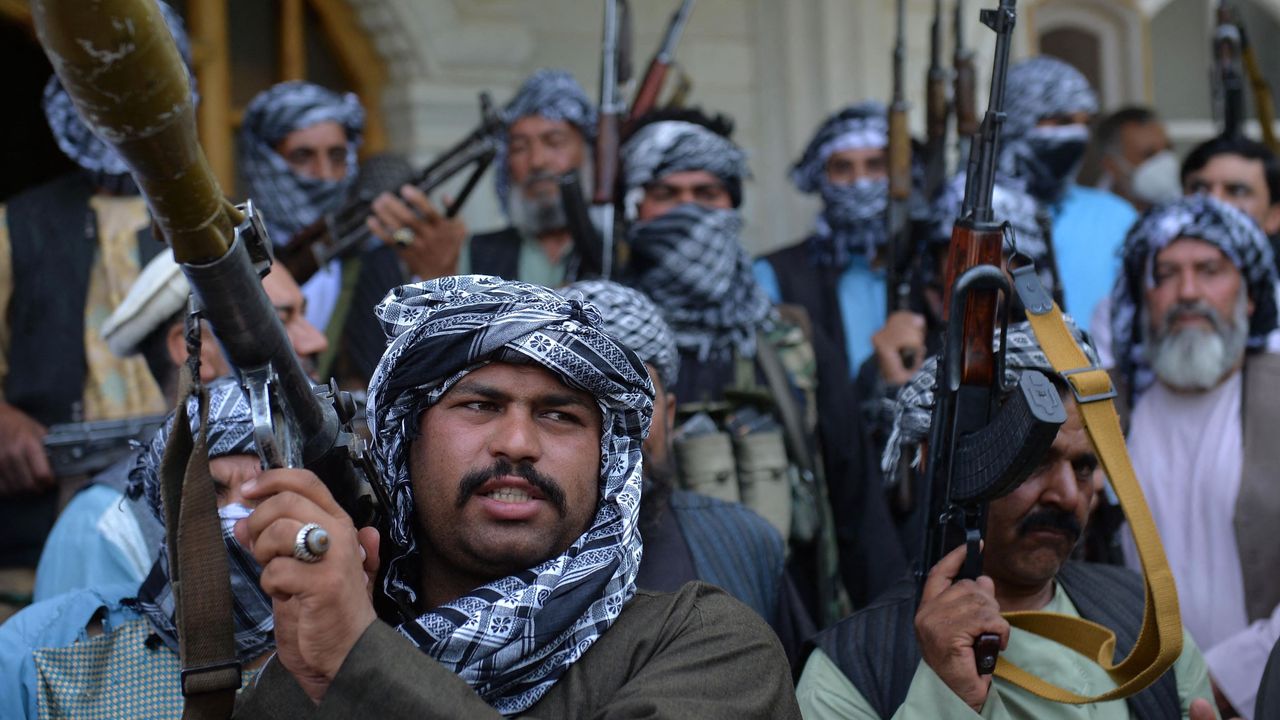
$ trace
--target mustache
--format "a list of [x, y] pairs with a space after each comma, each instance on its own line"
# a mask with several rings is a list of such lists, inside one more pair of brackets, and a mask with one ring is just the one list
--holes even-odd
[[1038, 530], [1054, 530], [1061, 531], [1067, 534], [1073, 544], [1078, 540], [1082, 532], [1081, 524], [1073, 514], [1062, 510], [1050, 509], [1043, 509], [1030, 514], [1021, 521], [1017, 528], [1017, 535], [1021, 537]]
[[562, 517], [566, 515], [567, 507], [565, 495], [558, 482], [536, 470], [532, 464], [524, 462], [514, 465], [508, 461], [499, 459], [489, 469], [473, 470], [464, 475], [460, 482], [455, 507], [462, 508], [471, 497], [486, 483], [495, 478], [503, 476], [514, 476], [522, 478], [540, 492]]
[[1217, 310], [1207, 302], [1202, 300], [1188, 302], [1178, 302], [1165, 313], [1162, 319], [1162, 335], [1167, 334], [1172, 324], [1181, 317], [1194, 316], [1201, 317], [1209, 321], [1215, 332], [1224, 336], [1228, 329], [1227, 324]]

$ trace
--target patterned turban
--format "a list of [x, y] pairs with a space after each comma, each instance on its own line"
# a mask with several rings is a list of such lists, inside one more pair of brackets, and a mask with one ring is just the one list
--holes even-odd
[[883, 104], [873, 101], [866, 101], [848, 107], [832, 115], [825, 120], [807, 146], [801, 158], [793, 164], [789, 177], [800, 192], [808, 194], [818, 192], [825, 177], [826, 162], [834, 153], [849, 150], [886, 148], [888, 143], [888, 129], [887, 110]]
[[[48, 124], [61, 151], [85, 170], [106, 175], [124, 176], [130, 173], [130, 167], [115, 150], [95, 135], [83, 121], [76, 110], [73, 101], [54, 73], [44, 87], [42, 105]], [[190, 70], [191, 62], [190, 44], [181, 17], [167, 3], [157, 1], [162, 16], [186, 65], [188, 80], [191, 85], [193, 103], [198, 100], [194, 79]]]
[[[350, 93], [341, 95], [309, 82], [293, 81], [278, 84], [256, 95], [246, 108], [240, 133], [240, 163], [249, 195], [263, 214], [274, 243], [285, 244], [296, 233], [339, 205], [349, 193], [359, 169], [356, 153], [364, 129], [365, 113], [357, 97]], [[275, 148], [292, 132], [308, 128], [325, 121], [334, 121], [345, 129], [347, 138], [346, 176], [338, 181], [305, 177], [296, 174]]]
[[1265, 345], [1267, 335], [1277, 327], [1276, 285], [1278, 281], [1272, 248], [1266, 236], [1251, 218], [1235, 208], [1206, 195], [1192, 195], [1148, 210], [1131, 229], [1121, 249], [1123, 268], [1112, 291], [1111, 317], [1113, 356], [1134, 392], [1142, 392], [1152, 379], [1143, 345], [1142, 310], [1145, 293], [1153, 284], [1153, 270], [1156, 255], [1173, 241], [1182, 238], [1192, 238], [1204, 241], [1220, 249], [1242, 274], [1255, 307], [1250, 321], [1248, 347], [1257, 349]]
[[[513, 98], [502, 111], [502, 116], [508, 128], [519, 119], [529, 116], [540, 116], [550, 120], [565, 121], [577, 128], [589, 145], [594, 142], [597, 123], [597, 109], [571, 74], [564, 70], [543, 68], [537, 71], [524, 82]], [[494, 163], [495, 190], [502, 210], [508, 213], [510, 190], [510, 179], [508, 165], [508, 141], [504, 132]]]
[[490, 362], [537, 363], [566, 384], [594, 395], [602, 415], [599, 500], [592, 526], [563, 553], [527, 570], [497, 580], [398, 626], [402, 635], [457, 674], [500, 713], [515, 716], [534, 704], [614, 621], [633, 594], [642, 549], [637, 523], [641, 491], [641, 444], [651, 422], [654, 388], [639, 356], [602, 331], [603, 321], [595, 308], [542, 287], [485, 276], [474, 275], [441, 278], [393, 289], [376, 309], [390, 343], [371, 380], [367, 407], [375, 462], [390, 499], [389, 557], [383, 591], [411, 607], [418, 595], [411, 582], [419, 549], [413, 530], [415, 507], [410, 471], [410, 445], [421, 415], [470, 372]]
[[1070, 64], [1049, 56], [1037, 56], [1020, 61], [1010, 68], [1007, 80], [1006, 111], [1007, 117], [1003, 126], [1000, 140], [1002, 148], [1023, 137], [1045, 117], [1083, 112], [1097, 114], [1099, 106], [1096, 94], [1083, 74]]
[[[938, 355], [928, 358], [909, 382], [901, 388], [892, 406], [893, 424], [882, 458], [881, 467], [886, 479], [895, 477], [903, 451], [918, 447], [930, 432], [938, 367]], [[1035, 370], [1053, 378], [1056, 373], [1037, 341], [1029, 323], [1021, 322], [1009, 325], [1006, 336], [1007, 342], [1005, 382], [1016, 382], [1020, 371]], [[1091, 363], [1097, 365], [1098, 357], [1087, 335], [1077, 327], [1070, 318], [1064, 317], [1068, 329]], [[998, 350], [999, 339], [997, 334], [996, 346]]]
[[[243, 662], [255, 659], [274, 646], [272, 602], [257, 583], [262, 569], [250, 554], [233, 536], [234, 520], [248, 515], [248, 509], [234, 505], [221, 509], [223, 543], [227, 551], [234, 608], [233, 619], [238, 658]], [[208, 406], [207, 447], [210, 460], [221, 457], [256, 453], [249, 403], [237, 382], [228, 376], [207, 384]], [[139, 589], [138, 598], [139, 608], [168, 646], [177, 651], [179, 646], [175, 621], [176, 609], [169, 573], [169, 550], [166, 543], [161, 546], [159, 558]], [[165, 520], [161, 497], [159, 466], [176, 420], [174, 411], [141, 452], [130, 474], [129, 496], [136, 498], [144, 494], [153, 513], [163, 526]], [[196, 400], [188, 397], [187, 410], [193, 436], [199, 431], [199, 412]]]
[[742, 220], [739, 211], [707, 208], [694, 203], [681, 205], [654, 219], [632, 225], [628, 237], [634, 257], [627, 282], [647, 294], [661, 310], [674, 333], [677, 348], [695, 353], [701, 361], [713, 355], [724, 357], [734, 351], [748, 357], [755, 357], [755, 334], [772, 315], [772, 302], [754, 278], [750, 259], [739, 242]]
[[745, 152], [729, 139], [701, 125], [683, 121], [659, 121], [641, 127], [623, 146], [620, 150], [624, 183], [628, 196], [647, 185], [673, 173], [687, 171], [707, 171], [725, 183], [735, 207], [741, 204], [742, 196], [742, 181], [750, 176]]
[[641, 292], [609, 280], [587, 280], [575, 283], [563, 289], [561, 293], [573, 299], [577, 292], [584, 301], [595, 306], [603, 318], [605, 332], [636, 352], [643, 361], [654, 366], [664, 387], [671, 388], [678, 380], [679, 358], [673, 333], [655, 304]]

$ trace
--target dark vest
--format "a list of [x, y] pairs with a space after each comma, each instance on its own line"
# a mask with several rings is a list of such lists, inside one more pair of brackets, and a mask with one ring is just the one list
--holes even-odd
[[[72, 420], [74, 406], [82, 400], [87, 367], [84, 344], [84, 317], [90, 273], [98, 251], [97, 220], [89, 202], [95, 190], [82, 173], [63, 176], [12, 198], [7, 206], [14, 283], [8, 313], [12, 336], [9, 360], [10, 369], [4, 385], [4, 399], [46, 425]], [[146, 230], [138, 236], [139, 265], [143, 266], [163, 248]]]
[[[916, 586], [913, 579], [905, 579], [870, 606], [817, 635], [812, 642], [831, 658], [881, 717], [890, 718], [903, 703], [921, 658], [914, 628]], [[1100, 623], [1114, 631], [1117, 639], [1115, 660], [1123, 658], [1135, 642], [1141, 627], [1145, 597], [1142, 579], [1128, 570], [1113, 566], [1067, 562], [1056, 577], [1083, 618]], [[1176, 678], [1171, 670], [1149, 687], [1126, 701], [1132, 715], [1141, 720], [1161, 720], [1182, 716]]]
[[779, 285], [782, 303], [801, 305], [805, 309], [812, 324], [822, 332], [834, 345], [847, 369], [849, 365], [845, 332], [838, 297], [838, 288], [841, 271], [834, 267], [816, 265], [812, 262], [807, 240], [764, 256], [765, 260], [772, 266]]
[[493, 275], [510, 280], [518, 280], [518, 265], [522, 238], [514, 227], [507, 227], [497, 231], [475, 235], [470, 240], [470, 271], [475, 274]]

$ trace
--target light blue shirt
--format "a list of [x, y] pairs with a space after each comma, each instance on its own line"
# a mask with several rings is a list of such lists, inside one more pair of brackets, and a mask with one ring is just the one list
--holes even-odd
[[1126, 235], [1139, 216], [1130, 204], [1110, 192], [1072, 184], [1060, 204], [1053, 208], [1053, 243], [1065, 297], [1066, 311], [1082, 329], [1088, 330], [1092, 314], [1099, 301], [1110, 294], [1121, 267], [1119, 252]]
[[149, 572], [157, 557], [157, 548], [151, 547], [121, 492], [110, 486], [93, 484], [75, 495], [58, 518], [47, 539], [38, 564], [33, 595], [37, 602], [74, 590], [87, 587], [102, 587], [119, 583], [131, 584], [135, 590]]
[[[885, 323], [887, 312], [886, 281], [884, 272], [871, 267], [866, 255], [854, 255], [839, 277], [837, 289], [837, 296], [845, 337], [846, 353], [849, 363], [849, 377], [856, 377], [862, 364], [874, 354], [871, 338]], [[753, 272], [758, 283], [775, 303], [786, 302], [781, 296], [780, 286], [772, 266], [766, 259], [758, 259], [753, 264]]]

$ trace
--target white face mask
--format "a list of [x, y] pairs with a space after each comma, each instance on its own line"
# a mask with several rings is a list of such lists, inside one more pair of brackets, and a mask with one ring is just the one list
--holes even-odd
[[1183, 195], [1179, 174], [1179, 160], [1172, 150], [1164, 150], [1149, 158], [1134, 168], [1130, 178], [1130, 185], [1134, 196], [1153, 205], [1157, 205], [1176, 200]]
[[252, 509], [245, 506], [239, 503], [229, 503], [229, 504], [219, 508], [218, 513], [224, 534], [230, 535], [233, 527], [240, 520], [247, 517], [252, 513]]

